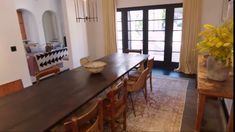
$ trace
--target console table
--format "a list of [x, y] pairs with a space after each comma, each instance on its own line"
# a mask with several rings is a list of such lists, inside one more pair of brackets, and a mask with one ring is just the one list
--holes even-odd
[[[198, 107], [197, 112], [196, 123], [195, 130], [196, 132], [200, 131], [202, 119], [203, 117], [205, 107], [205, 103], [206, 97], [213, 97], [224, 98], [233, 99], [233, 76], [229, 76], [229, 78], [225, 81], [221, 82], [217, 81], [212, 81], [214, 80], [207, 79], [205, 63], [205, 59], [203, 59], [203, 56], [198, 56], [197, 83], [197, 89], [199, 97]], [[228, 132], [232, 132], [233, 130], [233, 104], [232, 104], [230, 116], [229, 121], [227, 128], [227, 130]]]

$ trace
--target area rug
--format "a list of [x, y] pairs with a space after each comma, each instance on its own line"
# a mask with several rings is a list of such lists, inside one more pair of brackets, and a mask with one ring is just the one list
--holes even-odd
[[136, 117], [134, 116], [131, 105], [131, 101], [128, 101], [127, 124], [127, 131], [130, 132], [152, 131], [157, 132], [155, 131], [168, 132], [178, 132], [180, 131], [184, 108], [187, 88], [188, 84], [188, 80], [167, 77], [161, 76], [163, 77], [153, 77], [153, 90], [151, 93], [149, 85], [149, 80], [147, 81], [148, 97], [148, 102], [146, 103], [142, 92], [134, 93], [132, 95], [135, 107], [136, 113]]

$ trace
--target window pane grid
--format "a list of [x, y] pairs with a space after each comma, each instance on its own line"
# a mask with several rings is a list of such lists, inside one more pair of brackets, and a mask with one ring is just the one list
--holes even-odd
[[165, 19], [166, 17], [166, 9], [152, 9], [148, 11], [149, 16], [149, 20], [158, 19]]
[[172, 50], [172, 56], [171, 61], [174, 62], [179, 62], [180, 53], [182, 32], [182, 27], [183, 19], [182, 21], [183, 15], [183, 8], [175, 8], [174, 11], [174, 19], [173, 34]]
[[122, 53], [122, 47], [123, 49], [122, 44], [123, 40], [122, 39], [122, 17], [120, 16], [122, 16], [121, 12], [116, 12], [116, 34], [117, 32], [116, 37], [117, 41], [116, 39], [117, 43], [117, 51], [118, 53]]

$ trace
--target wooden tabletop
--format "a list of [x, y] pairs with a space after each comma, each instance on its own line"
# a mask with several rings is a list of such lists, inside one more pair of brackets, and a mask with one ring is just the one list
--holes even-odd
[[44, 131], [48, 130], [75, 111], [81, 107], [87, 102], [99, 94], [114, 83], [121, 77], [141, 62], [147, 59], [148, 55], [117, 54], [116, 54], [112, 54], [114, 55], [107, 56], [99, 60], [106, 62], [107, 64], [102, 73], [96, 74], [91, 74], [82, 67], [77, 68], [73, 70], [66, 72], [40, 82], [39, 85], [34, 85], [25, 89], [22, 91], [12, 95], [0, 98], [0, 131], [4, 131], [8, 130], [15, 131]]
[[227, 80], [225, 81], [219, 82], [221, 81], [216, 81], [208, 79], [206, 74], [205, 59], [203, 59], [203, 56], [199, 56], [198, 59], [198, 67], [197, 84], [198, 91], [201, 95], [202, 94], [210, 96], [221, 97], [226, 98], [233, 99], [233, 76], [229, 76]]

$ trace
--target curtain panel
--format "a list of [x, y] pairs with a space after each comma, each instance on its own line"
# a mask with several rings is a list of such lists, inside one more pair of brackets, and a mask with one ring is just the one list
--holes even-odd
[[197, 55], [196, 46], [198, 38], [198, 35], [200, 31], [201, 21], [201, 14], [202, 4], [201, 0], [184, 0], [183, 3], [183, 25], [182, 38], [182, 42], [181, 49], [179, 66], [176, 70], [180, 72], [182, 72], [186, 74], [195, 74], [197, 71]]
[[116, 17], [115, 19], [116, 13], [116, 0], [102, 0], [102, 7], [104, 30], [104, 35], [105, 51], [105, 55], [108, 55], [117, 52], [116, 35]]

